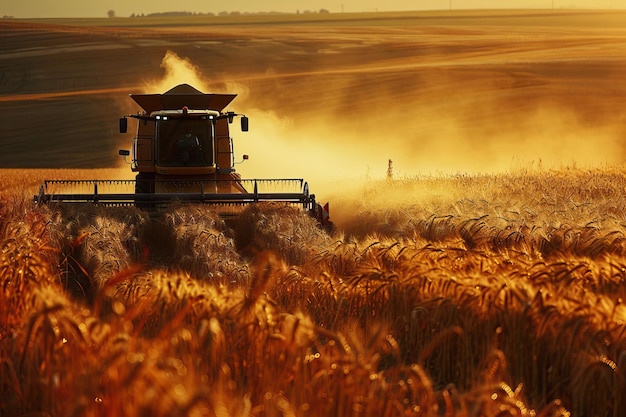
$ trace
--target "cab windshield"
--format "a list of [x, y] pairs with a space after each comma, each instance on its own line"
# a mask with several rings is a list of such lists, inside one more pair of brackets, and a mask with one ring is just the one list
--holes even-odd
[[211, 166], [214, 164], [213, 157], [213, 137], [210, 120], [207, 118], [164, 118], [157, 121], [157, 136], [158, 140], [157, 153], [157, 164], [163, 166]]

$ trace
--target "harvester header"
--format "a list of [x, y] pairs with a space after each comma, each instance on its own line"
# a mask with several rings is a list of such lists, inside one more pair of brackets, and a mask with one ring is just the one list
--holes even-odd
[[323, 225], [329, 226], [328, 205], [322, 206], [316, 202], [315, 195], [309, 193], [308, 183], [302, 179], [242, 179], [235, 169], [235, 165], [249, 159], [243, 154], [241, 162], [235, 162], [235, 157], [231, 127], [236, 117], [240, 117], [242, 133], [248, 131], [248, 119], [245, 115], [223, 110], [235, 99], [236, 94], [206, 94], [187, 84], [181, 84], [161, 94], [130, 94], [131, 98], [141, 107], [142, 111], [121, 117], [119, 121], [119, 133], [127, 133], [129, 119], [137, 119], [137, 132], [132, 141], [131, 150], [119, 150], [120, 154], [136, 174], [135, 180], [122, 181], [102, 179], [68, 180], [47, 180], [41, 185], [39, 194], [34, 198], [37, 203], [85, 203], [115, 205], [135, 205], [142, 208], [154, 210], [176, 201], [210, 205], [225, 216], [236, 215], [243, 206], [264, 201], [300, 205]]

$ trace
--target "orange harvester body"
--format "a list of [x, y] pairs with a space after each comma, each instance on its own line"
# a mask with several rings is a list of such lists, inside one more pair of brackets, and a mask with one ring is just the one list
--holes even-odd
[[242, 179], [235, 169], [235, 156], [230, 129], [235, 118], [240, 118], [242, 132], [248, 131], [248, 118], [244, 115], [224, 110], [237, 95], [231, 94], [206, 94], [187, 84], [181, 84], [162, 94], [130, 94], [131, 98], [143, 109], [139, 113], [120, 117], [119, 129], [121, 133], [127, 133], [129, 117], [137, 120], [137, 133], [132, 142], [132, 151], [120, 150], [120, 155], [131, 158], [129, 162], [132, 171], [137, 173], [135, 180], [46, 180], [34, 200], [40, 203], [92, 203], [110, 205], [123, 205], [134, 204], [145, 209], [157, 209], [174, 201], [209, 204], [225, 215], [235, 215], [245, 205], [266, 201], [300, 205], [323, 225], [329, 224], [328, 205], [322, 206], [317, 203], [314, 195], [309, 193], [308, 184], [302, 179]]

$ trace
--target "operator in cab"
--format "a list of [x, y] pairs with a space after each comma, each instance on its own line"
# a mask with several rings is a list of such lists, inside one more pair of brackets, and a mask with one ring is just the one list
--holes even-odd
[[197, 161], [202, 158], [202, 148], [200, 140], [196, 134], [188, 127], [183, 135], [178, 138], [176, 145], [177, 154], [180, 162], [185, 163]]

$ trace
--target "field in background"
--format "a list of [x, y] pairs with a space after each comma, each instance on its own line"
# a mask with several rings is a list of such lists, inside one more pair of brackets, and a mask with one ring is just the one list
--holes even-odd
[[[242, 17], [223, 26], [195, 18], [178, 22], [147, 20], [0, 22], [0, 82], [0, 285], [0, 415], [301, 416], [616, 416], [626, 407], [622, 393], [626, 390], [626, 208], [623, 140], [626, 92], [621, 81], [626, 58], [624, 12], [557, 11], [486, 11], [344, 16], [334, 21], [253, 22]], [[237, 222], [225, 223], [204, 207], [174, 206], [157, 216], [131, 208], [35, 208], [31, 201], [42, 179], [130, 178], [133, 174], [116, 159], [117, 147], [129, 147], [130, 138], [116, 134], [118, 115], [135, 112], [126, 93], [159, 92], [186, 81], [206, 91], [239, 93], [233, 109], [250, 115], [252, 131], [245, 135], [235, 132], [236, 149], [252, 158], [238, 169], [247, 177], [306, 177], [321, 201], [329, 200], [336, 233], [324, 234], [308, 216], [276, 204], [250, 207]], [[393, 178], [384, 178], [389, 158], [393, 161]]]
[[[311, 182], [359, 177], [383, 178], [389, 158], [393, 160], [396, 174], [404, 176], [465, 172], [491, 172], [540, 164], [545, 168], [622, 163], [626, 91], [621, 83], [625, 60], [626, 12], [614, 11], [499, 11], [345, 15], [281, 17], [285, 22], [242, 16], [233, 21], [196, 17], [167, 21], [125, 18], [61, 25], [54, 21], [35, 23], [9, 20], [0, 22], [4, 47], [0, 53], [3, 71], [0, 83], [0, 132], [3, 140], [0, 167], [97, 168], [121, 165], [116, 149], [128, 147], [133, 134], [117, 134], [117, 117], [139, 111], [127, 94], [163, 92], [185, 81], [206, 92], [229, 92], [239, 94], [229, 109], [249, 115], [252, 129], [247, 133], [233, 132], [237, 155], [248, 154], [251, 158], [237, 168], [246, 177], [303, 177]], [[281, 164], [268, 163], [278, 158]]]
[[217, 16], [203, 15], [135, 17], [101, 18], [78, 18], [30, 19], [26, 21], [38, 24], [44, 24], [98, 27], [153, 27], [158, 29], [214, 26], [277, 25], [308, 25], [312, 24], [329, 25], [344, 25], [399, 26], [403, 25], [414, 26], [458, 26], [475, 25], [514, 26], [536, 26], [594, 27], [602, 29], [613, 28], [622, 29], [625, 11], [621, 10], [587, 10], [565, 9], [557, 10], [533, 9], [506, 10], [445, 10], [349, 13], [253, 14], [237, 14]]

